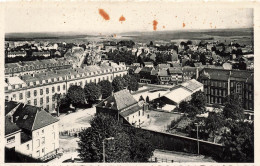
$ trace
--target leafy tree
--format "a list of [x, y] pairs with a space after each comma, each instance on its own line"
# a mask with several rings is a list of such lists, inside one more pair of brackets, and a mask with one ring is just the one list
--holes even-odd
[[235, 120], [243, 120], [244, 118], [244, 111], [242, 107], [237, 94], [232, 94], [226, 97], [226, 101], [223, 111], [224, 116], [227, 118], [229, 118]]
[[74, 107], [77, 107], [78, 104], [84, 104], [85, 102], [85, 96], [83, 88], [80, 88], [82, 87], [76, 85], [72, 85], [68, 90], [67, 97], [70, 103], [73, 104]]
[[222, 113], [210, 112], [207, 119], [205, 121], [207, 130], [213, 134], [214, 139], [215, 141], [215, 137], [217, 134], [218, 130], [219, 130], [225, 126], [225, 118], [223, 114]]
[[129, 128], [131, 129], [127, 132], [130, 136], [131, 141], [130, 156], [132, 157], [130, 157], [132, 161], [130, 162], [147, 162], [149, 159], [153, 154], [154, 148], [150, 141], [151, 137], [150, 133], [141, 129], [133, 128]]
[[146, 97], [146, 102], [149, 103], [150, 101], [149, 96]]
[[56, 105], [57, 113], [58, 118], [60, 113], [59, 110], [61, 105], [62, 95], [57, 93], [54, 94], [54, 98], [56, 101], [56, 103], [57, 107]]
[[192, 94], [190, 104], [194, 105], [199, 111], [199, 113], [204, 113], [206, 109], [205, 110], [206, 101], [206, 97], [204, 93], [205, 92], [199, 91], [196, 92]]
[[179, 112], [183, 113], [187, 112], [188, 106], [190, 104], [186, 101], [182, 101], [179, 105], [179, 109], [178, 107]]
[[107, 80], [102, 80], [102, 81], [98, 83], [100, 85], [102, 97], [104, 99], [108, 97], [112, 94], [113, 88], [111, 82]]
[[121, 77], [118, 76], [114, 78], [112, 82], [112, 84], [114, 92], [116, 92], [124, 89], [125, 83], [124, 84], [124, 79]]
[[223, 156], [223, 160], [226, 162], [254, 162], [254, 126], [253, 122], [252, 124], [246, 122], [238, 121], [240, 122], [234, 121], [232, 121], [232, 125], [230, 126], [230, 130], [223, 134], [223, 138], [225, 147], [224, 149]]
[[125, 127], [113, 117], [108, 115], [98, 114], [90, 121], [91, 127], [84, 130], [80, 133], [80, 139], [78, 143], [79, 147], [78, 151], [81, 159], [85, 162], [102, 162], [103, 153], [103, 147], [102, 142], [105, 138], [109, 138], [113, 137], [113, 140], [105, 141], [105, 146], [106, 162], [146, 162], [152, 156], [154, 148], [153, 149], [152, 145], [149, 140], [151, 135], [139, 129], [133, 127], [128, 129]]
[[101, 95], [101, 89], [99, 85], [92, 82], [87, 84], [86, 84], [84, 88], [85, 96], [85, 97], [88, 102], [88, 103], [92, 104], [96, 102], [99, 98]]
[[105, 141], [106, 162], [126, 162], [130, 160], [130, 154], [129, 150], [130, 146], [130, 140], [128, 136], [125, 132], [121, 124], [111, 116], [99, 114], [93, 118], [90, 123], [91, 127], [84, 130], [80, 133], [79, 141], [78, 143], [79, 147], [78, 151], [79, 153], [79, 157], [85, 162], [102, 162], [103, 158], [103, 148], [102, 141], [106, 138], [114, 137], [114, 140]]
[[131, 91], [137, 91], [139, 87], [136, 77], [131, 75], [126, 75], [123, 77], [125, 81], [125, 84], [128, 90]]

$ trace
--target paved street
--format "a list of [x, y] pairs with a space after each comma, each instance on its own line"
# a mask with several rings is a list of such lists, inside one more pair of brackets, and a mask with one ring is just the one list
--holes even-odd
[[158, 162], [217, 162], [212, 159], [206, 157], [202, 155], [197, 156], [196, 154], [183, 153], [179, 152], [166, 151], [156, 150], [155, 149], [154, 154], [152, 158], [154, 162], [156, 156]]

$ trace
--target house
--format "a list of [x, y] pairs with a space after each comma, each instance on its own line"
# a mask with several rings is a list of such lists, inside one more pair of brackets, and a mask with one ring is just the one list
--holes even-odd
[[156, 74], [156, 70], [152, 67], [143, 67], [139, 72], [140, 79], [140, 83], [155, 83], [157, 78]]
[[182, 82], [182, 71], [180, 67], [172, 67], [168, 68], [168, 74], [169, 74], [171, 78], [170, 79], [170, 83], [173, 84], [177, 84]]
[[144, 66], [147, 67], [154, 67], [153, 62], [144, 62]]
[[5, 146], [7, 148], [31, 157], [36, 159], [45, 160], [49, 159], [51, 157], [56, 155], [59, 148], [59, 138], [58, 119], [54, 118], [48, 113], [39, 107], [34, 106], [16, 102], [12, 101], [7, 101], [6, 99], [5, 104], [5, 137], [6, 141]]
[[164, 103], [168, 105], [172, 105], [176, 107], [178, 107], [181, 102], [184, 101], [189, 101], [191, 98], [192, 94], [198, 91], [202, 91], [203, 93], [203, 84], [202, 84], [194, 79], [193, 79], [191, 80], [190, 80], [181, 84], [171, 88], [169, 92], [166, 93], [160, 97], [154, 100], [155, 102], [159, 102], [163, 101]]
[[34, 52], [33, 51], [32, 56], [41, 57], [49, 57], [50, 56], [50, 52]]
[[97, 114], [101, 113], [106, 114], [113, 116], [117, 119], [122, 123], [130, 124], [137, 127], [137, 126], [141, 126], [147, 119], [147, 117], [149, 117], [149, 115], [147, 116], [145, 112], [145, 107], [143, 102], [137, 102], [127, 89], [125, 89], [114, 93], [109, 97], [100, 103], [96, 106], [96, 110]]
[[234, 93], [238, 95], [244, 109], [249, 110], [254, 110], [254, 75], [253, 71], [239, 70], [230, 70], [211, 68], [204, 68], [200, 73], [198, 80], [204, 85], [204, 91], [206, 95], [207, 99], [207, 103], [212, 104], [218, 104], [222, 105], [224, 104], [224, 100], [226, 96]]
[[25, 57], [26, 56], [26, 52], [24, 51], [19, 51], [21, 52], [18, 51], [16, 52], [8, 52], [7, 55], [8, 58], [23, 57]]
[[157, 76], [157, 83], [159, 84], [163, 84], [161, 85], [165, 84], [169, 84], [169, 83], [171, 79], [171, 77], [168, 73], [166, 68], [161, 68], [163, 69], [158, 69]]

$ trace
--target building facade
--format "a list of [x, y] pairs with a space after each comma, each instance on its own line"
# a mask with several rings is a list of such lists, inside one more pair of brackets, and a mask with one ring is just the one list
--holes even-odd
[[49, 111], [53, 111], [56, 107], [56, 103], [54, 95], [57, 93], [64, 95], [66, 94], [70, 86], [75, 85], [81, 86], [83, 89], [86, 83], [94, 82], [97, 83], [103, 80], [107, 80], [112, 81], [114, 77], [119, 76], [123, 76], [127, 74], [127, 67], [123, 64], [118, 65], [114, 63], [105, 63], [99, 66], [87, 66], [83, 68], [69, 69], [63, 69], [43, 72], [29, 75], [25, 75], [18, 77], [7, 77], [5, 81], [5, 99], [9, 100], [16, 101], [39, 107]]

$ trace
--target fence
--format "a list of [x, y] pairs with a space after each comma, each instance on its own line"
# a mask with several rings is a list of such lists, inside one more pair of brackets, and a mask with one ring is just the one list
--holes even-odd
[[86, 127], [82, 127], [80, 128], [75, 128], [68, 130], [60, 131], [59, 134], [61, 136], [69, 136], [74, 137], [72, 136], [77, 137], [78, 137], [78, 134], [82, 131], [86, 129]]
[[149, 162], [163, 163], [170, 163], [179, 162], [177, 161], [176, 161], [165, 158], [151, 157], [149, 160]]

